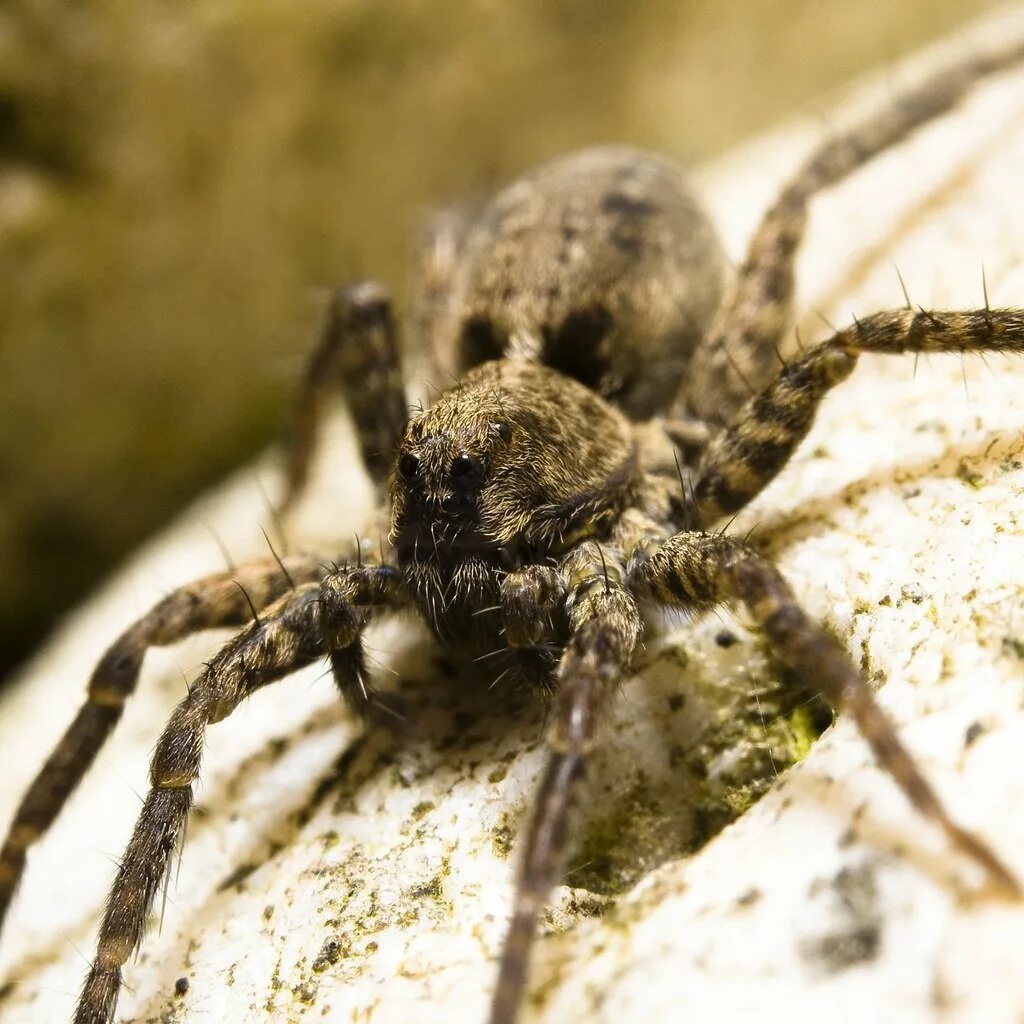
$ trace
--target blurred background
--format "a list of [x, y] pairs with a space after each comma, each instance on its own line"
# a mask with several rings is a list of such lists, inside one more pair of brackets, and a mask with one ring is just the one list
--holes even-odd
[[196, 494], [277, 437], [316, 328], [318, 290], [357, 276], [379, 276], [402, 295], [409, 249], [417, 223], [430, 207], [491, 186], [554, 154], [595, 142], [625, 140], [694, 164], [786, 115], [828, 110], [831, 92], [864, 70], [889, 63], [996, 5], [984, 0], [476, 0], [132, 0], [6, 0], [0, 14], [0, 678], [30, 652], [58, 617], [142, 539], [175, 515]]

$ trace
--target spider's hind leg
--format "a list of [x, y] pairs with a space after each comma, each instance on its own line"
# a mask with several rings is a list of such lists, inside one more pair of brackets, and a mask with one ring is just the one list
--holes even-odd
[[956, 106], [980, 79], [1008, 68], [1024, 59], [1024, 45], [1018, 41], [998, 51], [973, 55], [928, 78], [924, 83], [889, 102], [882, 110], [823, 143], [794, 175], [764, 216], [749, 245], [729, 302], [722, 309], [714, 331], [695, 353], [683, 397], [688, 414], [709, 422], [728, 421], [751, 393], [767, 385], [774, 373], [776, 354], [792, 321], [795, 258], [805, 231], [810, 201], [820, 192], [847, 177], [878, 154], [902, 141], [918, 128]]
[[658, 602], [690, 611], [706, 609], [724, 601], [741, 602], [763, 632], [775, 656], [817, 686], [833, 706], [850, 714], [881, 766], [899, 786], [915, 809], [940, 827], [954, 847], [981, 867], [997, 890], [1016, 899], [1024, 894], [1017, 878], [982, 840], [955, 822], [901, 740], [896, 729], [877, 702], [871, 689], [840, 644], [799, 606], [792, 590], [777, 568], [748, 545], [720, 534], [679, 533], [666, 541], [634, 570], [633, 583]]
[[306, 483], [319, 438], [327, 401], [333, 389], [341, 389], [351, 411], [364, 464], [379, 493], [384, 490], [391, 467], [391, 455], [409, 416], [395, 325], [389, 295], [383, 285], [373, 281], [365, 281], [337, 290], [331, 297], [321, 338], [308, 363], [305, 379], [298, 393], [287, 444], [286, 487], [279, 507], [283, 512], [294, 504]]

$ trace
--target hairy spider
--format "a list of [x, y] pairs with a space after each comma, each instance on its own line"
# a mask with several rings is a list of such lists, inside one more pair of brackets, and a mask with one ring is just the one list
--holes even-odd
[[916, 807], [1006, 895], [1020, 896], [1020, 883], [987, 846], [952, 820], [874, 700], [871, 690], [840, 645], [802, 611], [782, 575], [749, 542], [709, 529], [743, 507], [779, 473], [809, 429], [823, 397], [852, 372], [860, 353], [1024, 351], [1024, 311], [885, 311], [856, 322], [779, 369], [775, 352], [790, 321], [794, 260], [811, 198], [958, 101], [976, 80], [1021, 60], [1024, 47], [1016, 45], [953, 66], [821, 148], [804, 164], [765, 215], [725, 302], [726, 274], [714, 232], [674, 169], [656, 157], [624, 149], [587, 150], [547, 165], [506, 188], [474, 215], [437, 221], [416, 304], [420, 337], [439, 368], [455, 367], [460, 379], [431, 406], [409, 417], [387, 292], [368, 282], [338, 291], [300, 398], [289, 457], [286, 507], [300, 494], [315, 447], [324, 399], [337, 381], [349, 399], [367, 471], [390, 506], [389, 543], [376, 564], [350, 558], [325, 568], [319, 556], [274, 557], [179, 588], [123, 633], [95, 668], [84, 705], [23, 800], [0, 853], [0, 919], [13, 896], [29, 847], [46, 831], [121, 715], [147, 649], [217, 625], [245, 627], [210, 662], [172, 716], [152, 756], [151, 788], [117, 874], [74, 1021], [95, 1024], [112, 1020], [124, 963], [138, 943], [190, 811], [207, 725], [222, 720], [251, 692], [325, 656], [344, 699], [360, 714], [379, 707], [367, 672], [361, 635], [372, 614], [407, 608], [418, 610], [443, 646], [467, 659], [492, 654], [491, 673], [510, 685], [526, 683], [552, 700], [546, 765], [523, 845], [514, 906], [491, 1013], [492, 1024], [517, 1020], [538, 915], [559, 878], [571, 840], [570, 811], [608, 704], [643, 635], [645, 603], [700, 613], [726, 601], [744, 606], [781, 661], [811, 680], [854, 719], [879, 761]]

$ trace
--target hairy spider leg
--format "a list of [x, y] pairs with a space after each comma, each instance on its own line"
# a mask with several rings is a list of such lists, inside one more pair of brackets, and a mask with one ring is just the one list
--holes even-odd
[[567, 607], [570, 635], [556, 672], [556, 697], [547, 738], [548, 755], [523, 843], [511, 918], [500, 961], [499, 973], [490, 1013], [490, 1024], [514, 1024], [525, 989], [530, 952], [535, 938], [539, 915], [562, 874], [570, 835], [570, 818], [578, 785], [584, 775], [587, 759], [597, 744], [600, 719], [632, 655], [643, 629], [639, 610], [626, 585], [624, 561], [614, 548], [584, 541], [567, 554], [561, 569], [568, 584]]
[[711, 441], [698, 466], [693, 492], [701, 522], [709, 524], [746, 506], [782, 469], [810, 429], [819, 406], [830, 390], [849, 376], [862, 352], [889, 354], [951, 352], [1024, 352], [1024, 309], [985, 309], [970, 311], [932, 311], [903, 309], [876, 313], [839, 332], [784, 367], [772, 383], [741, 406], [731, 425]]
[[744, 542], [723, 535], [687, 532], [669, 538], [638, 565], [632, 577], [632, 585], [664, 605], [689, 610], [705, 608], [724, 601], [742, 603], [766, 637], [775, 656], [807, 679], [812, 679], [836, 709], [849, 712], [880, 766], [890, 775], [919, 813], [939, 825], [953, 846], [980, 866], [999, 893], [1018, 899], [1024, 894], [1015, 875], [982, 840], [956, 824], [900, 739], [894, 727], [877, 702], [872, 691], [841, 645], [803, 611], [779, 569]]
[[318, 445], [328, 397], [340, 387], [353, 418], [362, 459], [380, 497], [384, 495], [396, 445], [409, 416], [396, 331], [389, 294], [384, 286], [374, 281], [364, 281], [336, 290], [330, 301], [321, 337], [309, 360], [306, 375], [297, 395], [287, 446], [285, 492], [279, 508], [286, 512], [298, 499], [308, 479], [309, 469]]
[[28, 849], [45, 835], [119, 720], [125, 704], [134, 691], [147, 648], [173, 644], [198, 631], [228, 626], [242, 626], [294, 586], [320, 580], [325, 571], [316, 559], [296, 555], [281, 560], [269, 558], [243, 565], [231, 571], [213, 574], [175, 590], [129, 627], [105, 652], [89, 679], [86, 700], [31, 784], [16, 811], [0, 853], [0, 929], [23, 872]]
[[[111, 1024], [121, 983], [121, 967], [141, 941], [156, 892], [168, 873], [171, 854], [181, 840], [193, 797], [192, 784], [198, 777], [207, 726], [224, 719], [250, 694], [325, 656], [358, 645], [371, 609], [404, 604], [405, 597], [393, 570], [385, 567], [343, 568], [320, 581], [302, 584], [269, 607], [261, 620], [251, 624], [220, 650], [173, 712], [157, 744], [150, 766], [150, 789], [109, 894], [92, 963], [73, 1018], [74, 1024]], [[362, 688], [360, 678], [337, 679], [343, 691]], [[361, 672], [359, 658], [347, 662]], [[337, 660], [332, 664], [337, 672], [345, 663]]]
[[682, 398], [690, 414], [711, 423], [727, 421], [745, 400], [771, 380], [779, 347], [791, 323], [795, 276], [795, 255], [805, 232], [809, 203], [819, 192], [843, 179], [868, 161], [960, 102], [980, 79], [1006, 69], [1024, 60], [1024, 43], [1018, 41], [996, 51], [971, 56], [928, 79], [850, 129], [822, 143], [787, 184], [765, 214], [750, 243], [729, 301], [724, 305], [708, 338], [696, 349]]

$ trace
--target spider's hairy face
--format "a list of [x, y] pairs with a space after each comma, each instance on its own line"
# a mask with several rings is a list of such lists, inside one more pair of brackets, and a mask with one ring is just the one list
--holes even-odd
[[485, 363], [471, 371], [431, 409], [411, 419], [400, 442], [392, 480], [392, 537], [401, 561], [457, 562], [502, 552], [549, 549], [621, 506], [637, 476], [630, 425], [624, 416], [584, 386], [544, 366], [512, 359]]

